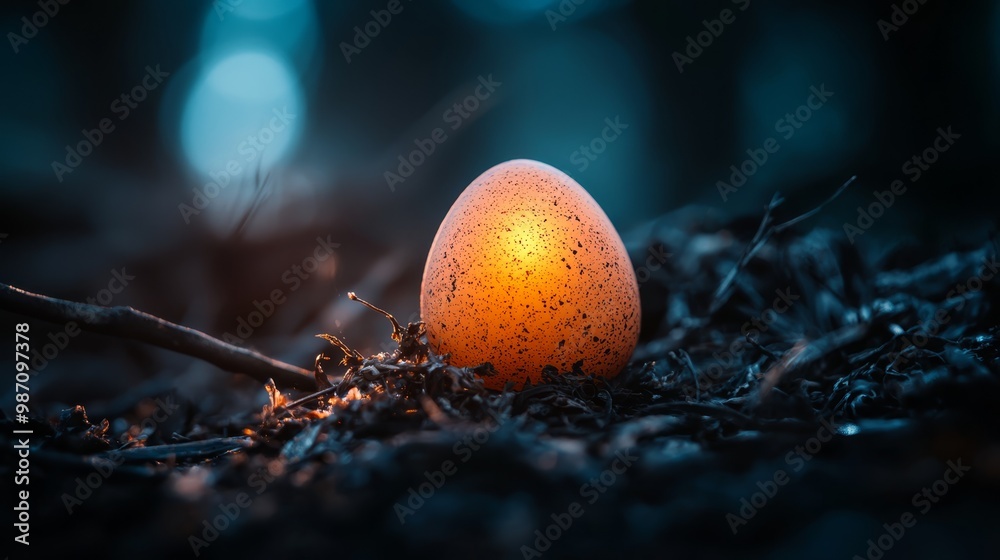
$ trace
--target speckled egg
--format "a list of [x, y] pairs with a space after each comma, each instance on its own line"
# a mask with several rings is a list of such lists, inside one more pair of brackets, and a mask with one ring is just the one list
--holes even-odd
[[640, 321], [640, 302], [636, 277], [620, 237], [599, 205], [576, 181], [558, 169], [540, 162], [522, 159], [500, 163], [479, 176], [459, 197], [441, 223], [428, 255], [422, 281], [420, 308], [430, 344], [438, 354], [450, 354], [453, 365], [474, 366], [490, 361], [499, 375], [485, 378], [486, 386], [499, 389], [509, 380], [519, 389], [527, 377], [536, 382], [547, 364], [562, 372], [571, 371], [574, 363], [582, 360], [583, 372], [613, 377], [625, 367], [637, 343]]

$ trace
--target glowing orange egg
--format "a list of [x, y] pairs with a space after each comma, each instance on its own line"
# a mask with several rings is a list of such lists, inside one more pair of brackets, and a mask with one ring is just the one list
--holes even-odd
[[545, 365], [552, 365], [561, 372], [571, 371], [574, 363], [582, 360], [583, 372], [610, 377], [617, 375], [627, 363], [637, 343], [640, 320], [640, 305], [637, 281], [623, 243], [602, 209], [576, 181], [557, 169], [540, 162], [521, 159], [498, 164], [478, 177], [459, 197], [442, 222], [431, 247], [424, 270], [420, 306], [430, 344], [437, 353], [450, 353], [453, 365], [473, 366], [490, 361], [499, 374], [485, 379], [486, 386], [499, 389], [510, 380], [519, 388], [526, 377], [537, 382]]

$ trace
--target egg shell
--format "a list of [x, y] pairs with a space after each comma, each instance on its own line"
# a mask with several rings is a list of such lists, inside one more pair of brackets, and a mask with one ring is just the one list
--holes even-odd
[[574, 179], [548, 164], [521, 159], [501, 163], [483, 173], [460, 195], [440, 225], [427, 258], [421, 288], [420, 308], [430, 345], [439, 354], [449, 353], [453, 365], [474, 366], [490, 361], [499, 374], [484, 378], [487, 387], [499, 389], [509, 380], [519, 389], [526, 378], [538, 381], [546, 364], [562, 372], [571, 371], [575, 362], [581, 361], [584, 372], [611, 377], [617, 375], [627, 364], [637, 344], [640, 321], [640, 302], [636, 277], [621, 239], [600, 206]]

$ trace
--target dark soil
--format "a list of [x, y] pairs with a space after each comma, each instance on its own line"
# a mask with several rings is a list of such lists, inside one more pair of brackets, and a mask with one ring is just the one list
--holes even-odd
[[[666, 216], [627, 244], [638, 270], [652, 249], [671, 254], [659, 268], [640, 273], [644, 335], [630, 367], [614, 379], [588, 377], [585, 362], [565, 376], [548, 371], [544, 382], [517, 393], [485, 390], [473, 371], [451, 366], [424, 347], [419, 324], [402, 329], [397, 351], [367, 358], [330, 348], [324, 370], [340, 382], [318, 398], [244, 384], [220, 391], [269, 395], [267, 406], [246, 406], [242, 413], [210, 415], [171, 388], [136, 396], [122, 387], [123, 404], [107, 418], [89, 416], [82, 406], [32, 424], [32, 551], [110, 558], [250, 558], [348, 557], [545, 558], [879, 558], [890, 545], [886, 558], [992, 558], [997, 549], [1000, 494], [1000, 275], [996, 275], [997, 239], [986, 239], [936, 255], [914, 246], [891, 249], [850, 243], [840, 230], [808, 230], [808, 222], [774, 230], [770, 216], [722, 224], [694, 208]], [[12, 476], [13, 446], [5, 445], [4, 479]], [[3, 439], [20, 425], [4, 417]]]

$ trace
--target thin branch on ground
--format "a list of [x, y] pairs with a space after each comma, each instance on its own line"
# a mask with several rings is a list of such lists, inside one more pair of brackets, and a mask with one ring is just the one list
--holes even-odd
[[277, 386], [284, 389], [316, 390], [316, 384], [312, 372], [274, 359], [254, 351], [224, 342], [199, 331], [172, 323], [130, 307], [105, 307], [68, 301], [32, 293], [0, 282], [0, 309], [55, 323], [75, 322], [84, 330], [135, 340], [201, 359], [228, 371], [245, 374], [263, 383], [272, 377]]
[[737, 276], [757, 253], [770, 239], [775, 234], [780, 233], [802, 221], [815, 215], [835, 199], [857, 179], [856, 175], [851, 177], [846, 181], [827, 199], [811, 210], [797, 217], [778, 225], [771, 225], [773, 221], [772, 212], [785, 201], [777, 192], [765, 208], [765, 212], [757, 232], [746, 246], [742, 255], [722, 281], [715, 292], [709, 314], [715, 314], [729, 300], [733, 293]]

